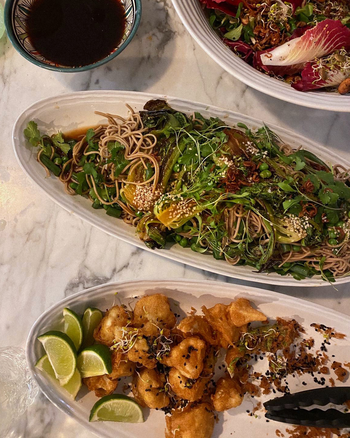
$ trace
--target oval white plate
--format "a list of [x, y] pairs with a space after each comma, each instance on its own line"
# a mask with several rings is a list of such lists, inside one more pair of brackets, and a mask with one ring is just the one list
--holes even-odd
[[266, 75], [258, 71], [238, 57], [224, 44], [216, 33], [211, 27], [207, 18], [204, 13], [199, 0], [172, 0], [174, 6], [182, 22], [190, 34], [206, 53], [224, 69], [231, 74], [244, 83], [266, 94], [285, 101], [304, 106], [319, 109], [344, 112], [350, 112], [350, 95], [342, 96], [335, 92], [316, 91], [308, 92], [299, 92], [287, 84]]
[[[199, 310], [204, 305], [209, 307], [219, 302], [227, 304], [237, 297], [247, 298], [271, 319], [278, 317], [295, 318], [306, 330], [305, 338], [313, 337], [316, 342], [315, 347], [318, 348], [325, 339], [309, 325], [313, 323], [321, 323], [349, 336], [350, 318], [346, 316], [309, 302], [268, 291], [216, 282], [180, 281], [139, 281], [123, 283], [108, 284], [85, 290], [65, 299], [48, 309], [33, 325], [27, 340], [26, 353], [28, 364], [31, 372], [46, 397], [57, 407], [97, 435], [108, 438], [140, 438], [163, 438], [165, 423], [163, 412], [152, 410], [144, 424], [123, 424], [103, 422], [99, 423], [88, 423], [90, 409], [97, 400], [93, 393], [82, 392], [77, 401], [70, 400], [59, 387], [54, 384], [35, 368], [35, 363], [44, 353], [37, 337], [50, 329], [62, 329], [62, 311], [66, 306], [80, 314], [88, 307], [95, 307], [105, 310], [115, 304], [135, 302], [135, 298], [145, 294], [162, 293], [170, 298], [172, 310], [183, 317], [193, 307]], [[216, 424], [212, 438], [228, 437], [232, 431], [236, 437], [250, 436], [248, 437], [275, 436], [275, 429], [285, 430], [281, 423], [266, 422], [261, 411], [257, 413], [259, 418], [249, 417], [245, 410], [252, 410], [254, 402], [246, 397], [244, 402], [240, 407], [229, 411], [220, 416], [220, 421]], [[335, 355], [334, 359], [343, 363], [348, 361], [348, 353], [350, 346], [350, 340], [346, 338], [342, 340], [332, 339], [331, 344], [328, 348], [328, 355]], [[289, 381], [290, 391], [294, 392], [317, 387], [313, 382], [313, 376], [305, 376]], [[302, 386], [302, 381], [307, 381], [308, 387]], [[121, 391], [122, 383], [117, 389]]]
[[[188, 113], [198, 111], [207, 117], [216, 116], [232, 124], [242, 122], [253, 128], [261, 127], [264, 122], [252, 118], [215, 107], [170, 97], [135, 92], [113, 91], [92, 91], [75, 93], [54, 97], [37, 102], [22, 113], [16, 122], [13, 132], [13, 141], [15, 153], [22, 168], [35, 183], [54, 201], [68, 211], [73, 213], [90, 224], [113, 236], [151, 252], [136, 235], [134, 228], [117, 219], [107, 216], [103, 210], [96, 210], [92, 208], [89, 200], [79, 196], [70, 196], [65, 193], [61, 182], [55, 177], [45, 178], [45, 173], [42, 167], [36, 160], [36, 150], [28, 145], [24, 138], [23, 131], [30, 120], [36, 121], [40, 130], [51, 134], [60, 130], [64, 132], [83, 127], [88, 127], [102, 122], [103, 118], [94, 114], [95, 110], [103, 111], [123, 115], [127, 114], [126, 102], [139, 111], [148, 100], [156, 98], [166, 98], [172, 107]], [[205, 270], [235, 278], [276, 285], [310, 286], [329, 285], [320, 278], [307, 279], [301, 282], [296, 281], [291, 277], [283, 277], [276, 274], [261, 274], [254, 272], [254, 268], [241, 266], [232, 266], [221, 260], [216, 260], [210, 255], [196, 253], [187, 248], [183, 248], [176, 244], [172, 248], [153, 251], [153, 253]], [[268, 125], [275, 131], [287, 142], [296, 147], [301, 145], [314, 152], [326, 161], [332, 163], [339, 162], [350, 167], [341, 157], [331, 151], [296, 134], [272, 125]], [[337, 280], [338, 284], [350, 281], [350, 276]]]

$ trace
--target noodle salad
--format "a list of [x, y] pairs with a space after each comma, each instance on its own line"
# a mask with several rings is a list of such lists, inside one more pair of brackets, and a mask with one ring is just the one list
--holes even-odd
[[233, 127], [216, 118], [205, 118], [197, 112], [189, 116], [173, 109], [164, 100], [154, 100], [146, 103], [143, 111], [135, 112], [129, 107], [129, 114], [126, 118], [116, 115], [97, 113], [106, 117], [108, 123], [87, 130], [73, 139], [69, 134], [42, 135], [32, 120], [23, 133], [32, 146], [38, 147], [37, 161], [45, 168], [48, 176], [52, 173], [61, 180], [69, 195], [81, 195], [91, 200], [93, 209], [104, 209], [108, 215], [121, 219], [136, 228], [139, 238], [150, 248], [162, 248], [174, 244], [227, 261], [230, 265], [250, 265], [260, 272], [290, 275], [299, 280], [318, 275], [329, 282], [350, 273], [350, 172], [341, 165], [330, 166], [312, 153], [303, 149], [294, 150], [265, 125], [255, 131], [240, 123]]

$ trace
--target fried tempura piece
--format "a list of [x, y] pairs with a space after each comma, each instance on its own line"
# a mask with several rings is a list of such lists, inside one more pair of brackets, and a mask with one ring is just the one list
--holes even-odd
[[213, 405], [215, 410], [221, 412], [238, 406], [242, 403], [243, 399], [243, 391], [238, 381], [229, 377], [223, 377], [218, 380], [216, 387], [215, 395], [212, 395], [212, 399]]
[[101, 376], [97, 376], [85, 378], [82, 379], [83, 382], [87, 387], [89, 391], [94, 391], [97, 397], [101, 397], [112, 394], [116, 389], [118, 385], [118, 380], [113, 380], [107, 375], [103, 375]]
[[234, 345], [228, 349], [226, 354], [225, 361], [225, 362], [227, 366], [227, 370], [229, 373], [231, 377], [233, 377], [236, 364], [238, 360], [244, 356], [244, 352], [243, 352], [235, 345]]
[[132, 387], [132, 391], [136, 400], [141, 406], [148, 407], [152, 409], [160, 409], [168, 406], [170, 401], [168, 396], [165, 390], [165, 377], [155, 370], [146, 369], [142, 369], [139, 373], [136, 374], [134, 378]]
[[166, 423], [165, 438], [210, 438], [212, 435], [214, 427], [214, 416], [211, 405], [207, 403], [200, 403], [193, 406], [186, 407], [183, 411], [182, 409], [173, 410], [169, 416], [166, 416]]
[[[138, 338], [132, 348], [128, 351], [127, 355], [129, 360], [135, 363], [137, 363], [149, 369], [152, 369], [156, 367], [157, 361], [153, 352], [148, 342], [146, 337], [141, 337], [141, 339]], [[152, 346], [152, 341], [150, 338], [150, 343]]]
[[181, 374], [190, 379], [198, 379], [202, 371], [204, 366], [203, 362], [206, 355], [206, 342], [197, 337], [189, 337], [180, 342], [178, 345], [171, 349], [169, 356], [163, 356], [163, 362], [164, 364], [171, 367], [175, 367]]
[[142, 298], [136, 303], [134, 311], [134, 317], [132, 325], [135, 327], [141, 327], [143, 332], [147, 336], [158, 336], [161, 329], [166, 328], [170, 329], [174, 327], [176, 322], [176, 318], [174, 314], [170, 309], [170, 305], [166, 296], [161, 294], [156, 294], [154, 295], [146, 296]]
[[243, 298], [239, 298], [230, 304], [227, 309], [227, 314], [230, 320], [235, 326], [240, 327], [251, 322], [255, 321], [259, 321], [263, 322], [267, 320], [267, 317], [261, 312], [253, 308], [248, 300]]
[[208, 322], [203, 316], [196, 315], [192, 315], [183, 319], [177, 327], [177, 328], [184, 333], [199, 336], [205, 340], [208, 344], [212, 345], [216, 345], [217, 341], [213, 334], [213, 330], [211, 326]]
[[119, 351], [114, 351], [111, 356], [112, 364], [112, 373], [108, 375], [109, 378], [114, 380], [122, 377], [126, 377], [131, 376], [134, 374], [136, 363], [129, 360], [127, 355]]
[[228, 306], [220, 303], [218, 303], [213, 307], [208, 309], [203, 305], [202, 310], [207, 320], [212, 327], [217, 333], [217, 338], [220, 344], [223, 348], [227, 348], [235, 342], [237, 342], [240, 336], [240, 329], [235, 326], [228, 318], [227, 311]]
[[171, 368], [168, 377], [168, 381], [170, 385], [172, 390], [179, 398], [183, 399], [188, 400], [192, 402], [196, 401], [202, 398], [206, 385], [210, 379], [201, 377], [196, 380], [189, 379], [181, 374], [176, 368]]
[[214, 373], [215, 369], [215, 365], [217, 360], [217, 357], [215, 353], [216, 351], [214, 347], [210, 347], [206, 352], [206, 356], [204, 360], [204, 365], [203, 370], [201, 374], [201, 377], [212, 377]]
[[102, 319], [100, 323], [94, 331], [94, 337], [97, 342], [101, 343], [110, 347], [111, 346], [122, 338], [122, 328], [127, 326], [131, 319], [131, 315], [126, 311], [124, 307], [116, 305], [107, 311], [106, 315]]

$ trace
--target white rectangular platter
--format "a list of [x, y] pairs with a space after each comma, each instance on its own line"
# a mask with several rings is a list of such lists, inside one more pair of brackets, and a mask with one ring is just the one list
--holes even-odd
[[[72, 401], [60, 387], [56, 386], [35, 368], [35, 364], [44, 352], [37, 336], [49, 330], [62, 328], [62, 311], [66, 306], [81, 315], [87, 307], [95, 307], [105, 310], [113, 305], [123, 303], [132, 307], [137, 298], [146, 294], [163, 293], [168, 297], [173, 311], [183, 317], [194, 307], [199, 311], [202, 306], [210, 307], [219, 302], [227, 304], [239, 297], [247, 298], [271, 320], [280, 317], [296, 319], [306, 329], [305, 338], [314, 337], [316, 349], [324, 340], [322, 334], [317, 334], [310, 324], [321, 323], [347, 335], [345, 339], [332, 339], [327, 354], [336, 356], [331, 361], [349, 362], [350, 340], [350, 317], [341, 314], [310, 302], [268, 291], [216, 282], [202, 281], [138, 281], [103, 285], [86, 290], [65, 299], [48, 309], [34, 324], [28, 337], [26, 355], [30, 370], [42, 391], [58, 408], [79, 422], [90, 431], [101, 437], [108, 438], [164, 438], [165, 419], [162, 411], [145, 412], [146, 423], [140, 424], [127, 424], [104, 422], [88, 423], [90, 411], [97, 399], [93, 393], [87, 393], [82, 390], [76, 401]], [[276, 437], [276, 428], [285, 433], [285, 424], [274, 422], [267, 422], [262, 411], [257, 411], [255, 416], [248, 416], [246, 410], [252, 411], [253, 407], [257, 404], [257, 400], [246, 396], [242, 406], [219, 415], [219, 420], [215, 427], [212, 438], [245, 437], [253, 438]], [[294, 392], [320, 387], [314, 383], [312, 375], [304, 375], [288, 381], [290, 392]], [[275, 396], [273, 393], [258, 400], [264, 401]], [[120, 392], [123, 386], [121, 382], [116, 392]], [[303, 386], [301, 381], [306, 381], [309, 386]], [[342, 385], [338, 380], [336, 385]]]
[[[55, 177], [45, 178], [45, 171], [36, 159], [36, 150], [27, 143], [24, 137], [23, 132], [29, 121], [34, 120], [41, 131], [51, 134], [59, 131], [66, 132], [84, 127], [90, 127], [103, 122], [103, 118], [95, 114], [94, 111], [108, 112], [114, 114], [127, 115], [126, 102], [136, 110], [141, 110], [146, 102], [151, 99], [165, 98], [171, 106], [178, 110], [189, 114], [198, 111], [206, 117], [219, 117], [229, 124], [234, 124], [241, 122], [254, 129], [262, 126], [264, 121], [251, 118], [247, 116], [219, 108], [170, 97], [136, 92], [112, 91], [92, 91], [90, 92], [81, 92], [53, 97], [35, 103], [20, 115], [14, 127], [13, 134], [14, 151], [22, 168], [30, 178], [38, 186], [55, 202], [68, 211], [73, 213], [90, 224], [105, 232], [126, 242], [164, 257], [202, 269], [235, 278], [261, 283], [288, 286], [320, 286], [329, 284], [320, 277], [298, 281], [289, 276], [283, 277], [275, 273], [268, 274], [255, 272], [254, 268], [246, 266], [232, 266], [222, 260], [215, 260], [211, 255], [195, 253], [189, 248], [183, 248], [178, 245], [173, 245], [170, 249], [150, 250], [138, 238], [133, 227], [126, 224], [121, 220], [107, 216], [103, 210], [94, 210], [89, 200], [79, 196], [70, 196], [65, 193], [61, 182]], [[341, 163], [350, 168], [350, 163], [346, 163], [342, 158], [332, 151], [294, 133], [270, 124], [270, 128], [274, 130], [284, 141], [295, 147], [302, 146], [320, 156], [325, 162], [334, 163]], [[337, 280], [338, 284], [350, 281], [350, 277], [345, 277]]]

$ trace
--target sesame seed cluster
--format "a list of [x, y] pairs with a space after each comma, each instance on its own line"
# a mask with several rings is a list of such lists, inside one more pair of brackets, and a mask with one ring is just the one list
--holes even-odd
[[135, 194], [134, 198], [134, 202], [139, 211], [148, 211], [152, 209], [155, 203], [160, 197], [162, 194], [161, 188], [157, 188], [154, 192], [151, 185], [137, 185]]
[[298, 217], [293, 215], [289, 215], [286, 219], [286, 221], [291, 230], [296, 233], [302, 237], [306, 237], [306, 232], [311, 226], [310, 222], [309, 224], [309, 220], [306, 216]]

